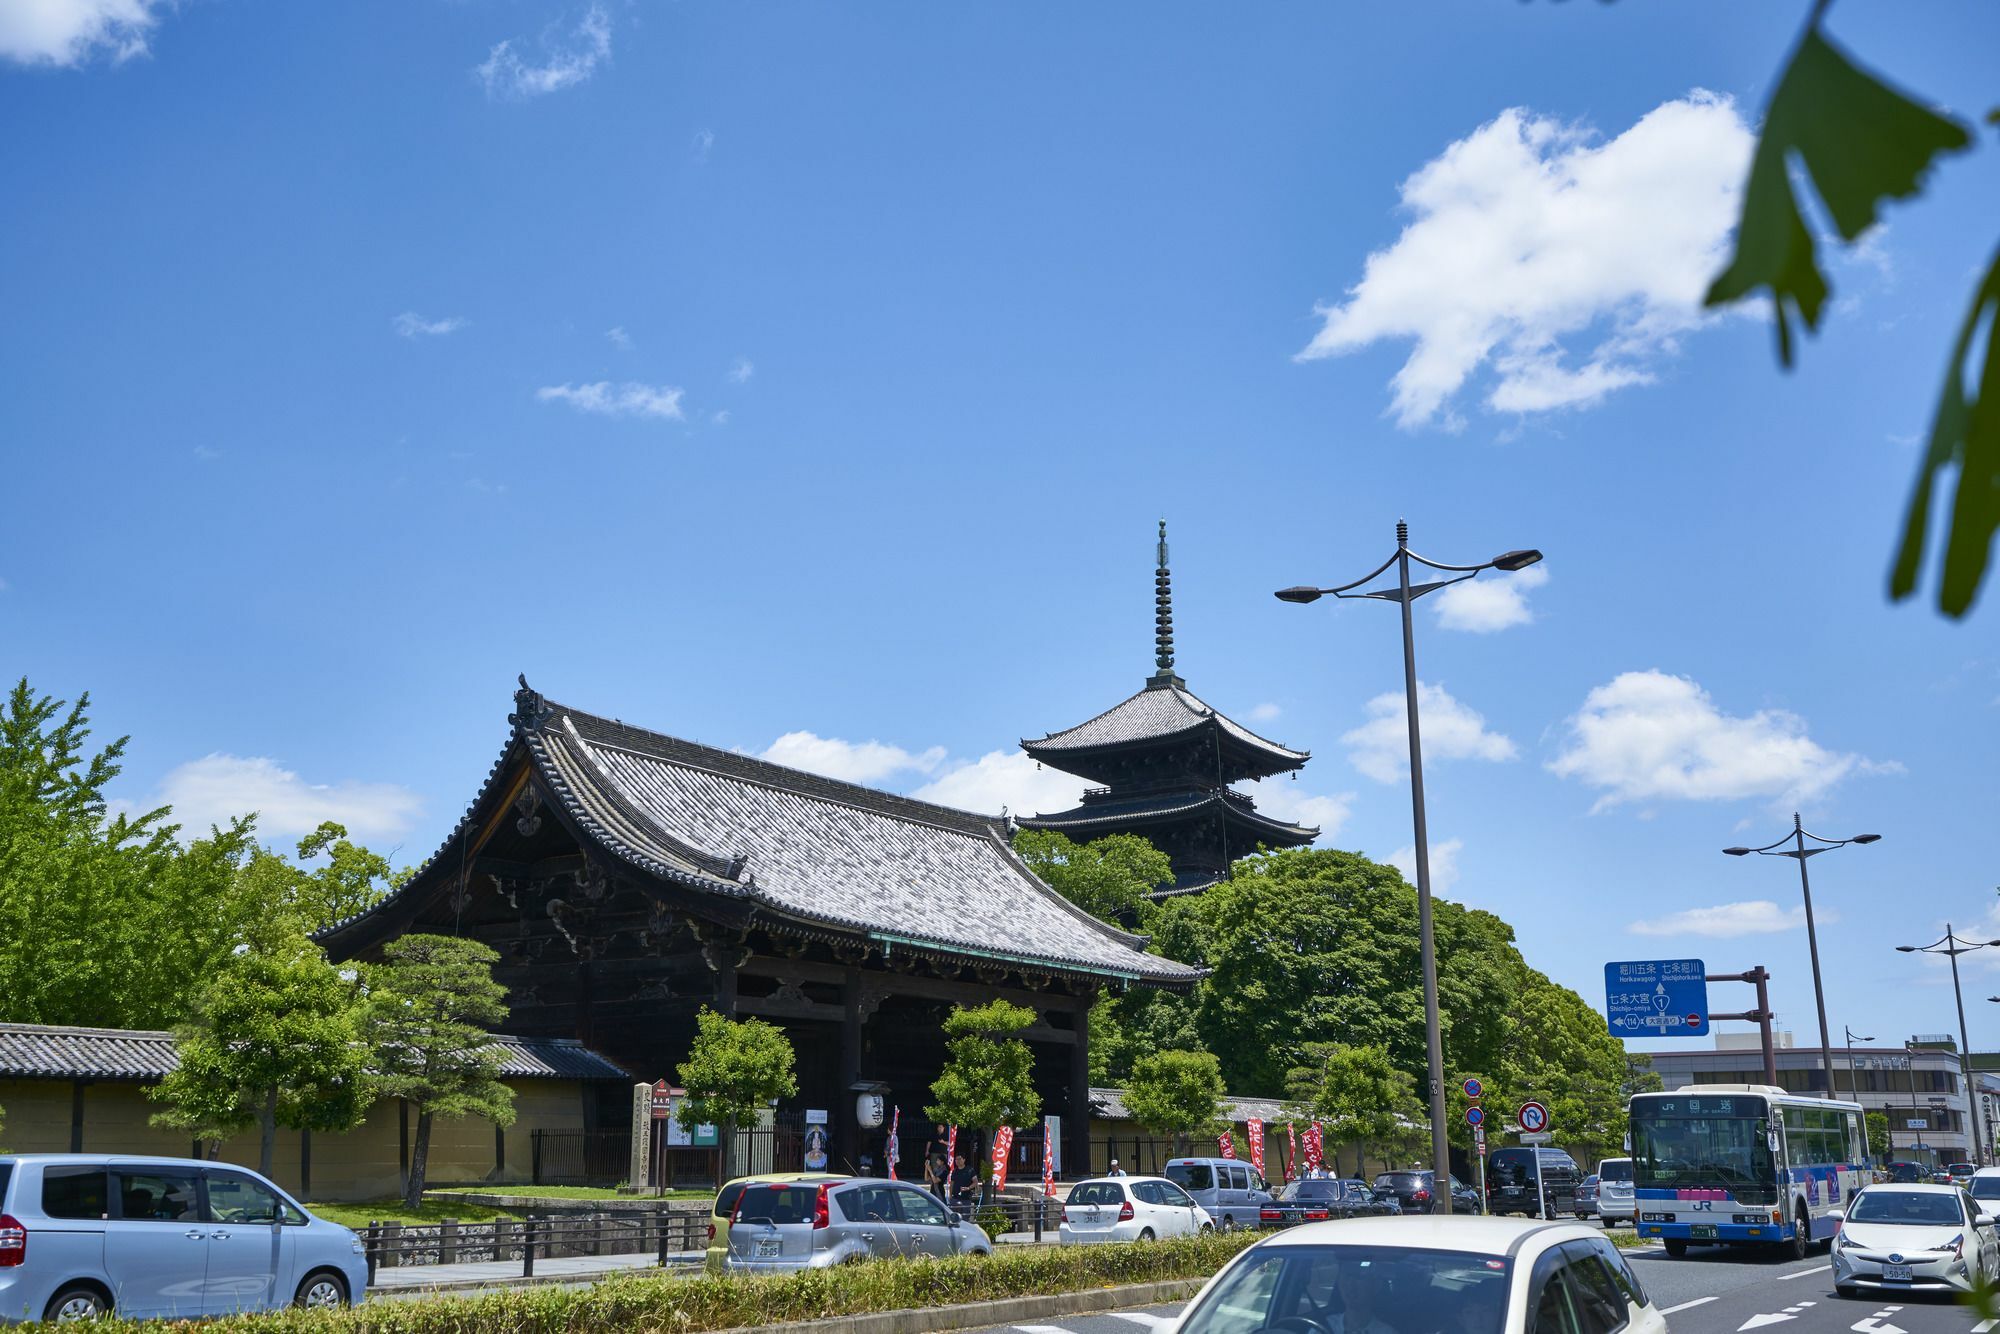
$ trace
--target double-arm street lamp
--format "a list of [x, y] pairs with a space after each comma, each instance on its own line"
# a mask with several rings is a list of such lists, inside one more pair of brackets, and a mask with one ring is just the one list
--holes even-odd
[[1881, 835], [1870, 833], [1839, 839], [1826, 838], [1803, 830], [1799, 815], [1794, 813], [1794, 831], [1771, 844], [1758, 847], [1733, 846], [1723, 850], [1726, 855], [1739, 857], [1753, 854], [1792, 857], [1798, 861], [1804, 904], [1827, 1097], [1835, 1096], [1833, 1065], [1831, 1060], [1830, 1041], [1816, 940], [1816, 933], [1806, 862], [1812, 856], [1851, 844], [1866, 845], [1880, 840]]
[[1967, 1098], [1968, 1118], [1972, 1124], [1973, 1156], [1975, 1163], [1985, 1163], [1984, 1137], [1981, 1132], [1976, 1101], [1972, 1096], [1967, 1029], [1957, 959], [1959, 955], [1987, 947], [2000, 946], [2000, 940], [1972, 941], [1956, 937], [1948, 922], [1947, 931], [1940, 939], [1927, 946], [1898, 945], [1896, 949], [1907, 954], [1917, 952], [1943, 954], [1950, 958], [1960, 1030], [1959, 1037], [1961, 1075]]
[[1858, 1102], [1858, 1080], [1855, 1071], [1852, 1049], [1855, 1041], [1872, 1042], [1876, 1040], [1871, 1036], [1853, 1034], [1851, 1028], [1843, 1025], [1844, 1043], [1849, 1059], [1850, 1083], [1853, 1096]]
[[[1420, 596], [1475, 577], [1483, 570], [1518, 571], [1543, 559], [1537, 550], [1512, 550], [1479, 565], [1452, 565], [1432, 561], [1409, 550], [1407, 522], [1398, 521], [1396, 552], [1362, 578], [1333, 588], [1299, 586], [1278, 591], [1275, 596], [1289, 603], [1306, 604], [1328, 595], [1340, 598], [1366, 598], [1399, 603], [1401, 610], [1419, 920], [1425, 1016], [1434, 1180], [1433, 1209], [1451, 1213], [1451, 1192], [1444, 1187], [1451, 1180], [1429, 862], [1411, 605]], [[1393, 586], [1362, 590], [1394, 565], [1398, 579]], [[1447, 577], [1417, 576], [1420, 582], [1412, 583], [1412, 563]]]

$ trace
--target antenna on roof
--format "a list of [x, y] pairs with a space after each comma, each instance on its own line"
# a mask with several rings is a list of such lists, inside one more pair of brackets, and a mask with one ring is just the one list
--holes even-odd
[[1174, 666], [1171, 583], [1169, 565], [1169, 551], [1166, 535], [1166, 523], [1163, 517], [1159, 522], [1157, 548], [1156, 589], [1156, 667], [1161, 675], [1171, 674]]

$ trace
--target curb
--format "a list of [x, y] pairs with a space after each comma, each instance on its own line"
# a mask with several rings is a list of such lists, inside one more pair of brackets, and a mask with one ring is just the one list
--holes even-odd
[[911, 1309], [745, 1328], [736, 1334], [916, 1334], [1028, 1322], [1049, 1318], [1160, 1304], [1192, 1298], [1207, 1280], [1186, 1279], [1023, 1297], [924, 1309]]

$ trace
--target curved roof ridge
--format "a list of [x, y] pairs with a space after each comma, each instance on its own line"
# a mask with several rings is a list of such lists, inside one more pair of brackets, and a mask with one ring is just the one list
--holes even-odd
[[1321, 832], [1320, 827], [1295, 824], [1261, 812], [1248, 797], [1227, 787], [1198, 793], [1164, 793], [1151, 797], [1101, 803], [1109, 809], [1100, 814], [1085, 814], [1093, 810], [1092, 805], [1079, 805], [1066, 811], [1022, 817], [1021, 824], [1033, 828], [1058, 825], [1070, 827], [1162, 815], [1182, 814], [1208, 807], [1221, 807], [1255, 824], [1313, 839]]
[[[1302, 765], [1311, 757], [1309, 752], [1296, 750], [1269, 739], [1234, 721], [1180, 684], [1151, 684], [1085, 721], [1037, 739], [1021, 738], [1020, 747], [1031, 754], [1038, 750], [1078, 750], [1121, 745], [1179, 735], [1210, 723], [1247, 745]], [[1159, 711], [1153, 700], [1168, 699], [1188, 716], [1179, 725], [1171, 715], [1162, 719], [1139, 716]], [[1132, 715], [1130, 735], [1116, 735], [1125, 719], [1120, 715]], [[1094, 731], [1106, 735], [1086, 735]]]

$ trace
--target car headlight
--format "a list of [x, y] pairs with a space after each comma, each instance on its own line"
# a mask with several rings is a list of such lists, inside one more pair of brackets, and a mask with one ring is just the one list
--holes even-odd
[[357, 1236], [352, 1243], [352, 1250], [355, 1255], [366, 1255], [366, 1244]]

